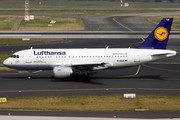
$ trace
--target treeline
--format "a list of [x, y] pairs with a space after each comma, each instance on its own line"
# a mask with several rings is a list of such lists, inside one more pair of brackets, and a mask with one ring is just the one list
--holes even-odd
[[[128, 2], [168, 2], [175, 3], [179, 2], [180, 4], [180, 0], [123, 0], [123, 3]], [[105, 1], [118, 2], [122, 0], [40, 0], [43, 1]], [[0, 0], [1, 1], [26, 1], [24, 0]], [[40, 1], [38, 0], [28, 0], [31, 1]]]

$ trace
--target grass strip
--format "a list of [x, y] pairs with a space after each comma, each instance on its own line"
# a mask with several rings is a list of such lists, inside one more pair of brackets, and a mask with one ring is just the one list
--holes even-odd
[[7, 58], [11, 56], [13, 54], [0, 54], [0, 64], [3, 64], [3, 61]]
[[12, 69], [2, 66], [0, 66], [0, 71], [13, 71], [17, 69]]
[[[85, 1], [73, 1], [75, 0], [70, 1], [66, 1], [50, 0], [44, 0], [42, 1], [42, 5], [40, 7], [37, 0], [31, 0], [30, 3], [30, 7], [33, 8], [123, 8], [125, 7], [121, 7], [120, 1]], [[141, 1], [137, 0], [131, 1], [129, 0], [125, 2], [128, 2], [130, 6], [127, 8], [179, 8], [180, 6], [177, 1], [174, 0], [174, 2], [165, 2], [167, 1], [159, 2], [141, 2], [142, 0]], [[22, 0], [4, 0], [0, 1], [0, 8], [24, 8], [24, 1]], [[124, 0], [123, 2], [125, 3]]]
[[0, 30], [11, 30], [12, 26], [13, 28], [14, 23], [12, 22], [0, 22]]
[[180, 30], [180, 16], [162, 16], [158, 17], [154, 17], [148, 18], [149, 21], [154, 23], [157, 24], [164, 18], [174, 18], [173, 21], [172, 28], [170, 29], [175, 30]]
[[124, 100], [123, 95], [102, 95], [98, 96], [66, 96], [38, 97], [25, 97], [11, 98], [7, 98], [7, 102], [5, 103], [1, 103], [0, 105], [0, 109], [11, 109], [32, 110], [57, 110], [78, 111], [133, 111], [136, 109], [145, 109], [163, 111], [176, 111], [180, 110], [180, 104], [179, 99], [180, 101], [180, 96], [173, 96], [153, 95], [137, 95], [135, 99], [125, 99]]
[[[0, 18], [5, 18], [5, 20], [4, 19], [0, 19], [0, 20], [4, 20], [4, 21], [0, 21], [0, 30], [7, 30], [18, 31], [16, 30], [23, 31], [60, 31], [77, 30], [85, 30], [83, 22], [80, 18], [61, 18], [57, 17], [39, 16], [35, 16], [35, 19], [33, 20], [28, 21], [28, 22], [23, 20], [24, 18], [24, 16], [16, 15], [0, 15]], [[49, 25], [51, 21], [56, 21], [56, 23], [52, 24], [53, 25], [49, 27], [48, 25]]]
[[[60, 15], [77, 16], [100, 16], [95, 14], [97, 13], [100, 13], [100, 15], [110, 15], [123, 14], [127, 14], [144, 13], [156, 13], [160, 11], [154, 10], [32, 10], [32, 14], [36, 15], [36, 14], [40, 15], [38, 14], [47, 15]], [[24, 14], [24, 11], [18, 10], [12, 10], [14, 11], [8, 10], [2, 10], [4, 11], [0, 11], [0, 14], [4, 15], [7, 14]], [[170, 10], [172, 11], [166, 10], [161, 10], [161, 12], [180, 12], [177, 10]]]
[[6, 19], [4, 18], [0, 18], [0, 21], [4, 21]]
[[[24, 20], [22, 21], [18, 30], [22, 31], [26, 30], [24, 31], [44, 31], [48, 30], [53, 31], [57, 31], [64, 30], [62, 31], [73, 30], [82, 30], [86, 29], [84, 27], [83, 21], [79, 18], [65, 18], [49, 17], [44, 17], [36, 16], [35, 19], [30, 21], [26, 22]], [[54, 25], [53, 23], [51, 27], [48, 27], [48, 25], [52, 20], [57, 22]]]

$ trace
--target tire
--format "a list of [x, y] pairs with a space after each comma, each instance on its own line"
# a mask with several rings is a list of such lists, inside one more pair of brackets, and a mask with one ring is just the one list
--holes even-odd
[[28, 80], [31, 80], [31, 76], [29, 74], [27, 77]]

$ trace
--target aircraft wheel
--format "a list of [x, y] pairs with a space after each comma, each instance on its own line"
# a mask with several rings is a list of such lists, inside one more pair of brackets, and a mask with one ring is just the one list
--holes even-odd
[[31, 80], [31, 76], [29, 74], [27, 77], [28, 80]]
[[84, 78], [86, 81], [90, 81], [89, 73], [85, 74], [83, 74]]

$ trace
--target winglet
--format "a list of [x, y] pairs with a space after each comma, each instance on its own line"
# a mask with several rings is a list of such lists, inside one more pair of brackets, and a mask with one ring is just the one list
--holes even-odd
[[150, 34], [146, 39], [141, 45], [136, 48], [139, 49], [166, 49], [167, 44], [169, 36], [169, 34], [170, 32], [173, 19], [174, 18], [163, 18], [161, 21]]

